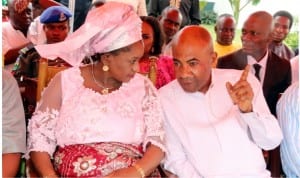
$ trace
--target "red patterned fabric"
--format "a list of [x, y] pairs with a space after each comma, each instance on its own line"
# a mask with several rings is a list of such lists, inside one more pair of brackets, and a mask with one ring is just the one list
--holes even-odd
[[[56, 152], [54, 156], [54, 164], [57, 172], [63, 177], [101, 177], [107, 175], [115, 170], [128, 167], [132, 165], [135, 161], [141, 158], [143, 154], [141, 145], [139, 147], [132, 145], [114, 142], [104, 142], [102, 143], [83, 144], [64, 146], [66, 147], [60, 147]], [[160, 177], [159, 173], [157, 170], [149, 177]]]

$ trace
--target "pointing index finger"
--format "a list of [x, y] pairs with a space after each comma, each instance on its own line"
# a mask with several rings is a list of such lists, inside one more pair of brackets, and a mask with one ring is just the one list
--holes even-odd
[[244, 81], [247, 80], [248, 74], [250, 69], [250, 65], [247, 65], [244, 70], [240, 78], [240, 80]]

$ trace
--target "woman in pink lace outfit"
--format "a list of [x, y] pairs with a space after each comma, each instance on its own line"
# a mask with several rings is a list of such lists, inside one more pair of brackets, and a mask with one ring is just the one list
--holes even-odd
[[[143, 54], [143, 45], [141, 33], [141, 20], [133, 10], [131, 6], [115, 2], [107, 2], [102, 6], [91, 10], [87, 16], [86, 22], [63, 42], [49, 45], [40, 45], [36, 47], [41, 56], [49, 59], [60, 57], [74, 66], [57, 74], [45, 90], [34, 114], [29, 123], [28, 130], [29, 130], [28, 147], [26, 157], [31, 159], [40, 176], [45, 177], [142, 177], [149, 176], [156, 177], [160, 176], [156, 169], [165, 154], [164, 133], [162, 122], [162, 110], [157, 95], [157, 91], [149, 79], [137, 73], [139, 66], [138, 62]], [[87, 56], [92, 57], [95, 61], [87, 65], [81, 65], [82, 59]]]
[[[157, 19], [153, 17], [149, 16], [142, 16], [141, 18], [143, 22], [142, 27], [142, 35], [145, 47], [143, 57], [139, 60], [140, 69], [140, 73], [147, 75], [150, 79], [153, 77], [152, 81], [154, 81], [156, 88], [160, 88], [174, 79], [175, 77], [173, 62], [172, 57], [160, 55], [162, 50], [162, 46], [164, 45], [164, 35]], [[154, 70], [154, 76], [150, 76], [152, 72], [149, 71]]]

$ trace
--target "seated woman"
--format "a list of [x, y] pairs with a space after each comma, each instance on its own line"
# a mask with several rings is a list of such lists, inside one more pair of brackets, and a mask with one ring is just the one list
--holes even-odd
[[173, 62], [172, 58], [168, 56], [164, 56], [160, 55], [162, 50], [162, 46], [164, 45], [164, 36], [158, 21], [156, 18], [149, 16], [142, 16], [141, 18], [143, 22], [142, 25], [142, 34], [145, 47], [143, 56], [139, 62], [140, 68], [139, 72], [143, 74], [148, 76], [155, 85], [157, 89], [173, 80], [175, 77]]
[[[141, 31], [141, 20], [131, 7], [122, 3], [108, 2], [101, 7], [92, 9], [88, 14], [84, 24], [63, 42], [54, 44], [40, 45], [36, 47], [41, 56], [49, 59], [60, 57], [74, 66], [57, 74], [45, 90], [28, 127], [29, 133], [27, 157], [31, 159], [40, 176], [56, 177], [60, 176], [65, 177], [101, 177], [105, 176], [126, 177], [142, 177], [149, 176], [160, 177], [159, 173], [156, 168], [164, 157], [165, 152], [164, 133], [162, 121], [162, 109], [159, 102], [156, 89], [148, 78], [136, 73], [139, 67], [138, 62], [143, 54], [143, 45]], [[84, 66], [80, 65], [82, 60], [87, 56], [93, 56], [97, 61]], [[54, 160], [53, 165], [50, 158]]]

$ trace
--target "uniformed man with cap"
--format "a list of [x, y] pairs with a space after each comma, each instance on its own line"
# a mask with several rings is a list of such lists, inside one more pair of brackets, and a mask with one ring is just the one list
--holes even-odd
[[[40, 17], [40, 21], [43, 25], [43, 30], [46, 35], [46, 43], [49, 44], [60, 42], [65, 40], [68, 35], [70, 30], [69, 19], [72, 15], [69, 9], [63, 6], [52, 6], [43, 11]], [[30, 78], [37, 78], [38, 72], [38, 67], [40, 56], [35, 49], [33, 43], [20, 50], [19, 53], [20, 54], [15, 64], [12, 72], [19, 83], [19, 86], [32, 87], [27, 85], [28, 81], [31, 81]], [[35, 107], [35, 101], [31, 103], [23, 103], [24, 105], [26, 117], [30, 118], [32, 109], [27, 109], [29, 108]], [[58, 59], [54, 61], [49, 61], [49, 65], [54, 65], [58, 66], [65, 65], [70, 65], [61, 59]], [[26, 101], [32, 101], [32, 98], [36, 98], [33, 96], [29, 96], [30, 98]], [[27, 94], [23, 94], [23, 97], [28, 97]], [[23, 98], [24, 102], [26, 99]]]
[[[72, 15], [69, 9], [63, 6], [52, 6], [43, 11], [40, 17], [40, 21], [43, 25], [43, 30], [46, 35], [46, 43], [49, 44], [60, 42], [64, 40], [67, 36], [70, 30], [69, 19]], [[18, 78], [22, 76], [33, 78], [37, 77], [38, 68], [37, 68], [40, 55], [36, 51], [33, 45], [31, 44], [20, 50], [19, 53], [20, 54], [14, 67], [13, 71], [16, 77]]]

